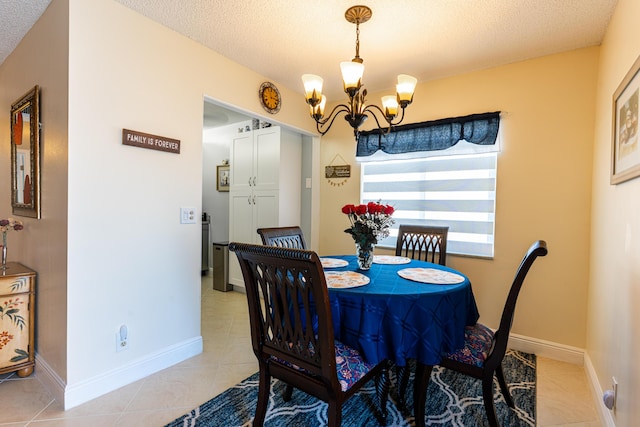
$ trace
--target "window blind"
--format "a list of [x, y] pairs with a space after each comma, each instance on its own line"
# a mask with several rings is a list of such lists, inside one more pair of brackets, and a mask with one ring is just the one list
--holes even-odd
[[361, 163], [361, 202], [378, 201], [394, 206], [395, 212], [393, 216], [395, 223], [390, 232], [390, 236], [379, 242], [378, 246], [395, 247], [399, 224], [432, 225], [449, 226], [447, 249], [449, 253], [486, 257], [493, 257], [496, 181], [497, 152], [482, 154], [432, 157], [406, 160]]

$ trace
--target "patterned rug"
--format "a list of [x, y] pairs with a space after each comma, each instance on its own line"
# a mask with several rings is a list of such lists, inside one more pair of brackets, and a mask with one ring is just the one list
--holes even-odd
[[[427, 426], [487, 426], [480, 381], [439, 367], [434, 367], [429, 385], [425, 412]], [[210, 427], [219, 426], [230, 427], [251, 426], [257, 398], [258, 378], [257, 373], [170, 423], [165, 427]], [[494, 378], [494, 397], [498, 419], [502, 427], [535, 426], [536, 380], [536, 355], [509, 350], [503, 362], [505, 377], [516, 406], [515, 410], [509, 410]], [[326, 425], [327, 404], [295, 389], [290, 402], [284, 402], [282, 398], [284, 383], [273, 379], [270, 399], [265, 422], [265, 427], [305, 427]], [[379, 426], [378, 422], [372, 411], [375, 400], [373, 381], [344, 404], [342, 425], [356, 427]], [[413, 414], [404, 414], [395, 406], [395, 377], [392, 370], [390, 376], [392, 387], [388, 409], [387, 427], [414, 426]], [[412, 404], [413, 375], [410, 380], [407, 396], [407, 404], [410, 409]]]

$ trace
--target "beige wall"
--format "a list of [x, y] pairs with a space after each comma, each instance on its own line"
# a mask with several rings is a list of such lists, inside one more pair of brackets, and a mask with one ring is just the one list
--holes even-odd
[[41, 117], [42, 220], [20, 217], [25, 226], [25, 230], [8, 236], [9, 261], [18, 261], [37, 271], [37, 326], [36, 346], [39, 357], [44, 357], [49, 365], [62, 377], [66, 376], [67, 274], [67, 184], [68, 72], [68, 2], [63, 0], [53, 2], [33, 28], [0, 67], [0, 104], [2, 108], [0, 121], [0, 218], [11, 216], [10, 178], [9, 109], [11, 104], [36, 85], [41, 87]]
[[[407, 122], [413, 122], [492, 111], [502, 111], [501, 128], [502, 150], [498, 158], [495, 245], [494, 260], [475, 259], [451, 256], [447, 263], [471, 278], [483, 323], [497, 327], [508, 289], [521, 258], [534, 240], [545, 239], [549, 247], [549, 256], [540, 259], [532, 269], [520, 298], [513, 333], [584, 349], [590, 235], [590, 207], [593, 128], [598, 48], [587, 48], [440, 80], [419, 84], [413, 103], [407, 111]], [[352, 176], [344, 186], [332, 186], [324, 179], [321, 191], [321, 229], [320, 254], [353, 253], [353, 240], [343, 232], [348, 220], [340, 212], [341, 205], [359, 201], [359, 168], [354, 159], [355, 143], [347, 125], [338, 120], [322, 142], [322, 166], [329, 165], [337, 154], [353, 165]], [[378, 95], [371, 95], [370, 100], [380, 99]]]
[[618, 426], [636, 426], [640, 417], [640, 368], [637, 360], [640, 353], [640, 248], [640, 178], [617, 185], [609, 185], [610, 171], [612, 115], [612, 95], [640, 53], [640, 3], [636, 0], [619, 0], [602, 45], [597, 93], [593, 178], [592, 243], [588, 315], [587, 352], [602, 389], [610, 389], [611, 377], [615, 376], [619, 383], [616, 412], [606, 412]]

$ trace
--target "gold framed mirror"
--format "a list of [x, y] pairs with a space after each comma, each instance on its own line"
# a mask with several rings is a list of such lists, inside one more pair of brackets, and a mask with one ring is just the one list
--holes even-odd
[[40, 125], [39, 114], [40, 110], [39, 99], [39, 87], [36, 86], [11, 105], [11, 180], [12, 184], [11, 195], [11, 202], [13, 215], [40, 218]]

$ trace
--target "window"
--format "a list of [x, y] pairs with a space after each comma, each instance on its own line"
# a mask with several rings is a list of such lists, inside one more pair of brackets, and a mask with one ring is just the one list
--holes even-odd
[[447, 252], [451, 253], [484, 257], [493, 257], [494, 248], [495, 199], [496, 185], [497, 152], [490, 153], [447, 156], [368, 162], [361, 164], [361, 203], [380, 200], [395, 207], [394, 217], [395, 223], [390, 232], [390, 236], [380, 241], [379, 246], [395, 248], [398, 224], [432, 225], [449, 226]]

